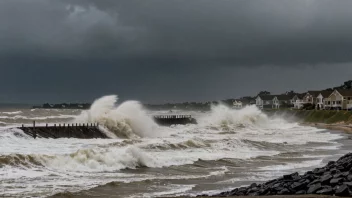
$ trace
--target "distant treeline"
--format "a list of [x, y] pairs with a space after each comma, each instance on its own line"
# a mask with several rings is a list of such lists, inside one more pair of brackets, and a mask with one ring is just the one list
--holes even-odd
[[227, 105], [232, 106], [233, 102], [232, 98], [228, 100], [217, 101], [207, 102], [192, 102], [176, 103], [156, 104], [146, 104], [143, 106], [150, 110], [173, 110], [171, 109], [180, 110], [188, 110], [192, 111], [193, 110], [204, 111], [208, 111], [210, 110], [212, 105], [216, 105], [220, 103]]
[[[189, 102], [177, 103], [155, 104], [144, 104], [144, 107], [150, 110], [170, 110], [174, 109], [183, 110], [195, 110], [206, 111], [210, 110], [212, 105], [216, 105], [220, 103], [230, 106], [233, 106], [233, 101], [240, 101], [244, 105], [251, 105], [255, 104], [255, 98], [259, 95], [268, 95], [272, 94], [268, 91], [261, 91], [255, 96], [247, 96], [236, 99], [228, 99], [219, 101], [205, 102]], [[57, 109], [89, 109], [91, 105], [90, 103], [73, 103], [51, 104], [47, 103], [40, 106], [34, 106], [33, 108]], [[335, 87], [326, 89], [331, 91], [335, 89], [352, 89], [352, 80], [350, 80], [345, 82], [340, 86]], [[292, 96], [299, 94], [292, 90], [287, 92], [280, 95], [287, 95]]]
[[46, 103], [41, 106], [33, 106], [33, 108], [37, 108], [50, 109], [89, 109], [91, 105], [90, 103], [69, 103], [53, 104]]

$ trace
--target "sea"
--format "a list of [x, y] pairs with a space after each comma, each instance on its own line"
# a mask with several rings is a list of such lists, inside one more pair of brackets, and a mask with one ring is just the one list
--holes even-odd
[[[267, 115], [255, 106], [248, 106], [241, 109], [234, 109], [222, 104], [212, 106], [210, 111], [184, 111], [178, 110], [154, 111], [146, 110], [140, 102], [134, 101], [119, 102], [117, 96], [111, 95], [97, 99], [88, 110], [56, 109], [40, 109], [5, 107], [0, 107], [0, 197], [159, 197], [192, 196], [204, 194], [211, 195], [253, 183], [260, 183], [287, 174], [295, 172], [303, 173], [320, 166], [349, 152], [352, 141], [349, 134], [300, 124], [297, 120], [285, 115]], [[34, 120], [39, 125], [65, 123], [98, 123], [102, 131], [108, 135], [109, 139], [84, 139], [66, 138], [56, 139], [32, 138], [16, 127], [23, 125], [31, 125]], [[198, 124], [167, 126], [158, 126], [153, 120], [154, 115], [177, 115], [182, 114], [191, 115], [197, 119]]]

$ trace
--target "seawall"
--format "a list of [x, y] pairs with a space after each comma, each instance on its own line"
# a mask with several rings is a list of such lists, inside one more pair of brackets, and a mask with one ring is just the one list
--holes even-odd
[[34, 138], [54, 138], [52, 139], [61, 138], [72, 138], [87, 139], [100, 138], [105, 139], [109, 138], [106, 134], [102, 132], [97, 124], [81, 124], [79, 125], [65, 125], [43, 126], [38, 126], [24, 127], [26, 126], [19, 127], [23, 132], [30, 136]]

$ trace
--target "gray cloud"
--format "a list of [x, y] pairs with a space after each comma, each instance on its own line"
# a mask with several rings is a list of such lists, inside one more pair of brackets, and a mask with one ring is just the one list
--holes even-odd
[[[343, 66], [344, 70], [349, 70], [352, 59], [352, 11], [352, 1], [348, 0], [267, 0], [263, 1], [247, 0], [169, 0], [128, 0], [124, 1], [106, 0], [60, 0], [56, 1], [38, 0], [1, 0], [0, 5], [0, 67], [3, 75], [0, 79], [0, 89], [4, 92], [3, 101], [21, 94], [25, 96], [32, 95], [31, 100], [36, 101], [38, 97], [54, 100], [58, 93], [73, 100], [91, 99], [100, 95], [116, 91], [131, 98], [140, 98], [150, 101], [156, 96], [168, 100], [194, 99], [199, 100], [226, 97], [232, 88], [228, 84], [239, 83], [238, 79], [249, 82], [236, 88], [240, 95], [253, 93], [259, 90], [258, 83], [278, 91], [284, 89], [271, 81], [267, 81], [264, 77], [274, 77], [281, 74], [292, 75], [292, 78], [283, 78], [288, 84], [301, 76], [296, 73], [286, 73], [298, 67], [312, 75], [327, 76], [333, 71], [325, 68]], [[313, 65], [312, 69], [306, 70], [307, 65]], [[302, 89], [303, 85], [299, 84], [296, 89]], [[238, 72], [248, 75], [243, 77]], [[346, 79], [337, 79], [341, 82]], [[257, 74], [254, 70], [262, 72]]]
[[233, 1], [216, 1], [206, 0], [184, 1], [141, 0], [119, 1], [106, 0], [102, 1], [83, 0], [71, 1], [54, 1], [34, 0], [30, 1], [16, 0], [5, 0], [0, 2], [1, 43], [0, 50], [2, 57], [11, 55], [82, 59], [94, 58], [99, 59], [110, 58], [118, 60], [125, 59], [129, 60], [164, 61], [178, 61], [185, 64], [196, 65], [210, 64], [227, 65], [295, 64], [300, 63], [345, 62], [351, 61], [352, 33], [352, 13], [350, 9], [352, 2], [347, 0], [336, 1], [324, 0], [304, 0], [292, 1], [288, 0], [248, 1], [241, 0]]

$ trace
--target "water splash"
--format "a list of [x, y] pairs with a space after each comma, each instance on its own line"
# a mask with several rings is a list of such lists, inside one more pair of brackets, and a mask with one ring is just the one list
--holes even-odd
[[150, 116], [148, 116], [146, 112], [143, 108], [140, 102], [136, 101], [129, 101], [125, 102], [120, 105], [116, 105], [118, 98], [116, 95], [111, 95], [109, 96], [105, 96], [101, 98], [96, 100], [91, 106], [90, 110], [82, 112], [82, 114], [76, 118], [76, 122], [95, 122], [100, 124], [113, 133], [118, 137], [129, 138], [152, 137], [158, 136], [157, 129], [157, 125]]

